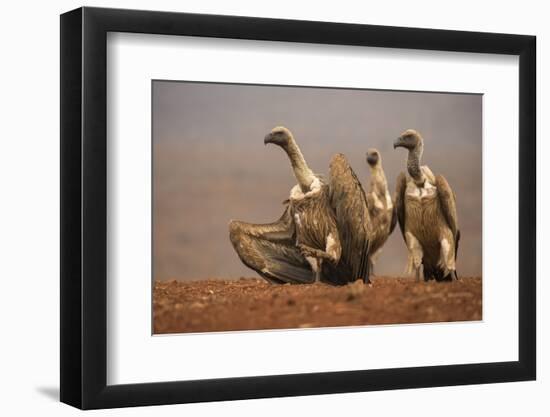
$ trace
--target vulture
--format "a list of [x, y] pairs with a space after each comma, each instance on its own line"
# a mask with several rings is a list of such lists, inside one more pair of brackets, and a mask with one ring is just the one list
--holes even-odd
[[[341, 251], [340, 241], [334, 213], [329, 203], [327, 182], [321, 177], [314, 174], [307, 164], [290, 131], [283, 127], [277, 127], [264, 137], [264, 143], [280, 146], [286, 153], [290, 161], [297, 183], [290, 191], [287, 209], [279, 221], [269, 225], [253, 225], [234, 221], [230, 223], [230, 238], [242, 261], [272, 282], [321, 282], [323, 264], [325, 261], [335, 264], [339, 262]], [[254, 257], [260, 257], [263, 261], [262, 268], [258, 271]], [[277, 233], [273, 234], [272, 228], [277, 228]], [[243, 232], [247, 237], [242, 240]]]
[[343, 155], [337, 154], [331, 160], [329, 181], [313, 172], [308, 166], [291, 132], [286, 127], [277, 127], [264, 137], [264, 144], [273, 144], [282, 148], [288, 156], [297, 184], [291, 189], [285, 212], [277, 222], [264, 225], [251, 224], [237, 221], [230, 222], [230, 239], [242, 262], [272, 283], [308, 283], [322, 281], [337, 285], [360, 278], [368, 283], [368, 213], [365, 194], [360, 183]]
[[420, 268], [423, 267], [424, 280], [450, 281], [454, 278], [458, 279], [456, 271], [456, 260], [460, 235], [456, 206], [456, 196], [443, 175], [434, 175], [428, 167], [420, 165], [423, 149], [423, 138], [417, 131], [410, 129], [402, 133], [394, 142], [394, 148], [402, 147], [408, 150], [407, 173], [400, 173], [397, 180], [395, 202], [398, 222], [409, 253], [407, 268], [409, 272], [415, 271], [417, 281], [420, 281]]
[[369, 189], [366, 196], [370, 222], [370, 236], [369, 263], [371, 272], [374, 265], [375, 260], [381, 251], [382, 247], [395, 227], [397, 221], [396, 212], [388, 188], [386, 177], [384, 172], [380, 152], [376, 149], [369, 149], [366, 156], [366, 160], [370, 170], [370, 182]]

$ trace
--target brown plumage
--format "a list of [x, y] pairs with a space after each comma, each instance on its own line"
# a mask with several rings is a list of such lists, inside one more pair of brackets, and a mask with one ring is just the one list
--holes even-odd
[[[343, 284], [360, 279], [369, 283], [370, 258], [369, 236], [371, 232], [371, 215], [376, 216], [375, 227], [376, 249], [381, 248], [391, 230], [391, 202], [381, 166], [374, 168], [371, 188], [373, 207], [369, 210], [365, 193], [361, 184], [344, 155], [336, 154], [331, 160], [329, 168], [330, 176], [328, 183], [320, 176], [314, 174], [308, 166], [290, 131], [283, 127], [276, 127], [265, 137], [264, 142], [280, 146], [288, 155], [297, 183], [291, 190], [287, 209], [279, 221], [266, 225], [260, 225], [234, 221], [230, 223], [230, 238], [242, 261], [272, 283], [287, 282], [302, 283], [322, 280], [334, 284]], [[382, 212], [374, 200], [383, 192]]]
[[332, 157], [330, 164], [330, 204], [334, 211], [342, 245], [342, 256], [337, 266], [328, 265], [327, 272], [336, 282], [341, 284], [360, 279], [369, 284], [369, 263], [368, 259], [369, 251], [370, 216], [367, 207], [366, 195], [361, 184], [344, 155], [338, 153]]
[[395, 202], [397, 216], [402, 233], [409, 252], [408, 267], [409, 271], [415, 270], [417, 280], [420, 280], [420, 267], [423, 266], [424, 279], [449, 280], [456, 277], [456, 260], [460, 235], [456, 207], [456, 198], [445, 178], [441, 175], [435, 176], [427, 166], [421, 166], [420, 161], [423, 151], [423, 140], [419, 133], [410, 129], [402, 133], [394, 143], [394, 148], [403, 147], [408, 150], [407, 173], [401, 173], [397, 180]]
[[295, 229], [290, 207], [287, 206], [282, 216], [275, 222], [267, 224], [255, 224], [232, 220], [229, 225], [229, 234], [232, 245], [243, 263], [271, 283], [310, 283], [313, 277], [310, 266], [295, 244], [296, 238]]
[[286, 153], [290, 161], [297, 184], [290, 190], [289, 205], [294, 221], [294, 225], [296, 232], [296, 245], [310, 265], [315, 275], [315, 281], [321, 281], [324, 262], [329, 262], [335, 265], [339, 262], [341, 254], [341, 245], [335, 215], [330, 205], [328, 191], [328, 186], [322, 178], [314, 174], [308, 166], [291, 132], [283, 127], [275, 127], [264, 139], [265, 144], [274, 144], [281, 147]]
[[307, 165], [303, 156], [290, 131], [283, 127], [276, 127], [265, 138], [263, 143], [271, 143], [280, 146], [288, 155], [298, 184], [291, 189], [287, 209], [279, 221], [268, 225], [256, 225], [239, 222], [230, 222], [230, 238], [239, 256], [244, 263], [272, 282], [293, 282], [298, 283], [318, 281], [323, 277], [327, 280], [331, 279], [322, 273], [325, 264], [337, 264], [340, 260], [341, 246], [334, 212], [330, 206], [328, 186], [322, 178], [314, 174]]

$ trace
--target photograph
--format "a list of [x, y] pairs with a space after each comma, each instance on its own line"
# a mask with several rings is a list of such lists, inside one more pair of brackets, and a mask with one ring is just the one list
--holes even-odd
[[[52, 335], [51, 349], [34, 361], [43, 381], [14, 366], [11, 376], [35, 384], [35, 397], [59, 397], [60, 402], [80, 410], [130, 407], [137, 412], [161, 405], [172, 414], [210, 402], [249, 407], [252, 415], [265, 412], [265, 399], [293, 398], [289, 407], [333, 413], [357, 399], [374, 412], [394, 406], [395, 414], [417, 409], [424, 415], [438, 415], [452, 402], [457, 415], [469, 415], [482, 404], [487, 415], [496, 407], [519, 414], [542, 405], [537, 345], [541, 337], [537, 298], [538, 243], [546, 228], [538, 229], [541, 180], [538, 123], [540, 36], [546, 29], [543, 18], [519, 7], [491, 20], [492, 7], [475, 15], [458, 7], [447, 21], [425, 12], [434, 7], [401, 8], [404, 13], [381, 13], [382, 3], [352, 10], [301, 7], [293, 1], [291, 13], [238, 7], [159, 10], [85, 6], [62, 10], [57, 31], [50, 31], [58, 59], [34, 85], [59, 91], [35, 95], [43, 101], [61, 100], [30, 124], [27, 110], [12, 135], [41, 138], [34, 147], [21, 140], [28, 163], [15, 165], [11, 173], [42, 164], [58, 168], [58, 192], [38, 186], [44, 175], [29, 175], [29, 186], [16, 186], [15, 208], [37, 212], [25, 217], [46, 227], [59, 223], [58, 233], [21, 233], [24, 223], [5, 215], [15, 232], [12, 247], [34, 235], [59, 238], [59, 255], [17, 262], [9, 281], [20, 282], [21, 265], [42, 266], [49, 260], [59, 271], [58, 286], [45, 281], [30, 303], [50, 302], [54, 308], [25, 309], [15, 303], [11, 311], [41, 311], [13, 324], [40, 341]], [[52, 153], [28, 151], [44, 145], [43, 135], [25, 131], [49, 125], [59, 131], [59, 144]], [[52, 197], [55, 222], [48, 221], [35, 206], [45, 192]], [[23, 393], [12, 400], [14, 409], [33, 398]], [[15, 104], [28, 99], [16, 82]], [[40, 53], [48, 48], [20, 48], [15, 49]], [[30, 45], [43, 40], [31, 32]], [[335, 407], [319, 405], [326, 396]], [[456, 402], [458, 392], [472, 398]], [[50, 72], [57, 82], [42, 82]], [[526, 401], [500, 401], [520, 396]]]
[[476, 321], [482, 320], [482, 126], [483, 94], [410, 91], [203, 82], [179, 80], [152, 80], [152, 286], [153, 334], [191, 333]]

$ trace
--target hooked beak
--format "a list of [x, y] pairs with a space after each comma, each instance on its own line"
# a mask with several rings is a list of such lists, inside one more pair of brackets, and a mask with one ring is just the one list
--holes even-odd
[[273, 135], [270, 133], [268, 133], [264, 138], [264, 144], [267, 145], [269, 143], [273, 143]]
[[395, 140], [393, 144], [393, 148], [396, 149], [398, 147], [399, 147], [403, 146], [402, 139], [401, 135], [400, 137], [399, 137]]

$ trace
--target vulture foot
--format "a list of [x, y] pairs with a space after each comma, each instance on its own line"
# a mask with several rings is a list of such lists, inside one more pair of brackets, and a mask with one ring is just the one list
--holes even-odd
[[458, 276], [456, 270], [452, 270], [448, 272], [448, 274], [443, 277], [440, 281], [448, 282], [457, 281], [458, 281]]

